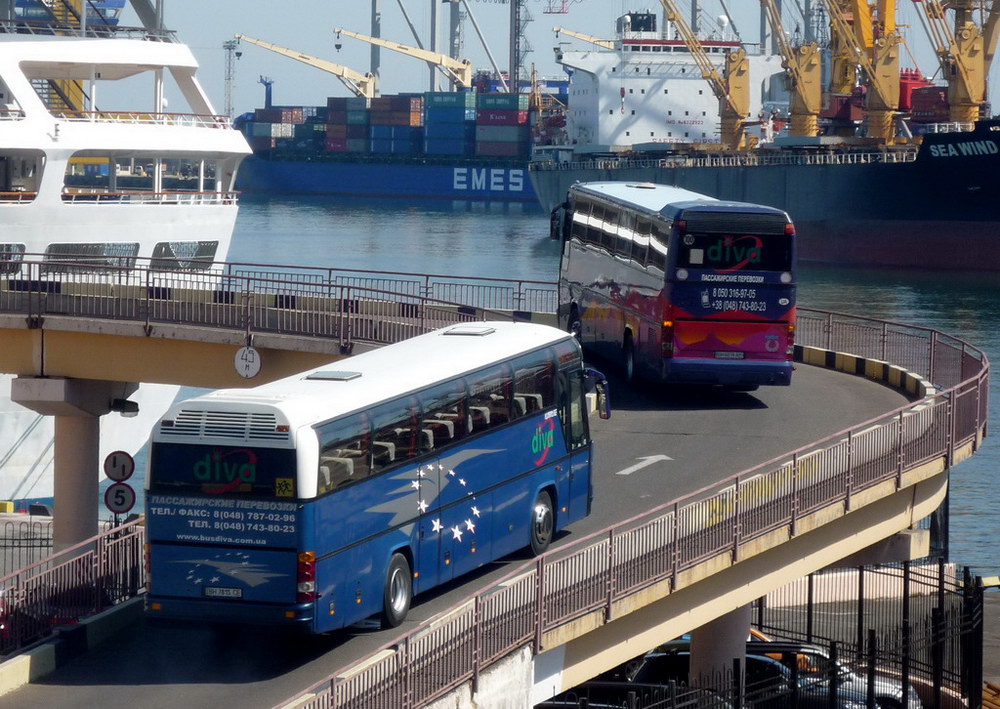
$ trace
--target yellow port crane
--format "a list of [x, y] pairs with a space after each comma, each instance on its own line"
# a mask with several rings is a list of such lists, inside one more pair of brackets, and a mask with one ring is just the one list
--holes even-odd
[[[895, 26], [895, 0], [877, 0], [874, 8], [868, 5], [866, 0], [822, 0], [829, 15], [831, 29], [840, 46], [850, 48], [854, 55], [854, 64], [860, 66], [867, 79], [866, 110], [865, 122], [867, 135], [890, 144], [895, 141], [895, 118], [899, 104], [899, 53], [898, 46], [901, 40]], [[848, 23], [847, 16], [853, 17], [853, 29]], [[873, 8], [877, 18], [872, 17]]]
[[[991, 2], [987, 19], [982, 30], [973, 19], [973, 11], [979, 9], [983, 3], [979, 0], [951, 0], [947, 2], [932, 0], [921, 2], [914, 0], [939, 60], [943, 75], [948, 82], [949, 117], [954, 122], [973, 122], [979, 118], [982, 105], [986, 98], [986, 78], [996, 49], [1000, 18], [1000, 4], [995, 0]], [[950, 9], [954, 12], [954, 32], [949, 28], [945, 12]]]
[[745, 51], [741, 48], [726, 54], [725, 80], [712, 63], [699, 40], [685, 20], [673, 0], [660, 0], [666, 20], [673, 23], [695, 61], [703, 77], [709, 84], [720, 104], [721, 142], [726, 149], [741, 150], [754, 146], [745, 131], [745, 122], [749, 112], [749, 63]]
[[553, 27], [553, 31], [557, 37], [561, 33], [574, 38], [582, 40], [606, 49], [615, 49], [616, 47], [614, 40], [607, 40], [586, 34], [560, 27]]
[[820, 51], [817, 42], [809, 42], [793, 48], [784, 29], [779, 10], [773, 0], [759, 0], [766, 12], [782, 57], [782, 65], [786, 70], [789, 81], [791, 97], [790, 102], [790, 124], [791, 135], [812, 137], [818, 135], [818, 117], [821, 109], [822, 97], [822, 84]]
[[241, 34], [236, 34], [235, 38], [271, 51], [333, 74], [353, 93], [358, 97], [371, 98], [377, 96], [377, 86], [376, 77], [370, 73], [363, 74], [343, 65], [292, 50]]
[[337, 28], [333, 31], [339, 36], [344, 35], [375, 45], [396, 51], [405, 55], [420, 59], [436, 66], [457, 84], [463, 88], [472, 88], [473, 65], [467, 60], [458, 60], [443, 54], [357, 33], [341, 28]]

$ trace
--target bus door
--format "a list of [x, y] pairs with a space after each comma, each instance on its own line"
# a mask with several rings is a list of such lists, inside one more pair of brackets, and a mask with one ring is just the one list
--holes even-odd
[[414, 593], [418, 593], [451, 579], [453, 575], [450, 566], [445, 566], [442, 561], [442, 524], [440, 518], [441, 461], [436, 457], [427, 461], [415, 472], [414, 481], [417, 491], [417, 511], [420, 515], [417, 524], [416, 535]]

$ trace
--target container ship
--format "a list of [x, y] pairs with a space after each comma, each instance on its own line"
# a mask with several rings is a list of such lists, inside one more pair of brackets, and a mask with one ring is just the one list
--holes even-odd
[[[799, 259], [835, 264], [946, 269], [1000, 270], [1000, 181], [1000, 120], [957, 120], [949, 110], [950, 88], [933, 85], [912, 68], [899, 70], [899, 104], [892, 117], [894, 133], [888, 140], [864, 134], [869, 86], [854, 86], [838, 95], [825, 94], [812, 136], [789, 137], [786, 119], [793, 100], [786, 90], [780, 54], [750, 56], [749, 129], [756, 147], [740, 149], [719, 145], [724, 128], [719, 99], [710, 90], [688, 42], [678, 40], [677, 31], [656, 32], [656, 17], [644, 12], [620, 18], [615, 42], [585, 50], [558, 52], [558, 60], [572, 72], [566, 146], [555, 146], [530, 166], [530, 179], [544, 209], [551, 209], [563, 202], [569, 186], [578, 181], [633, 181], [675, 185], [723, 199], [761, 203], [788, 211], [797, 226]], [[727, 59], [742, 46], [737, 42], [707, 39], [699, 43], [704, 54], [722, 74]]]
[[529, 106], [529, 94], [456, 91], [374, 97], [329, 97], [325, 106], [289, 107], [266, 107], [237, 119], [253, 150], [239, 173], [237, 187], [245, 193], [303, 194], [479, 200], [534, 203], [538, 200], [529, 180], [527, 166], [533, 140], [538, 137]]

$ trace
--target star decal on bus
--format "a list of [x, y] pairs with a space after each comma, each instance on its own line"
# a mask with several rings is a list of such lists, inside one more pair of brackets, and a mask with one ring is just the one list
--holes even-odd
[[476, 506], [472, 506], [471, 509], [472, 514], [476, 517], [479, 518], [481, 514], [479, 510]]
[[470, 533], [475, 533], [475, 525], [472, 521], [471, 519], [467, 519], [465, 522], [467, 529]]
[[460, 527], [457, 526], [452, 528], [453, 538], [458, 541], [462, 541], [462, 535], [463, 533]]
[[444, 528], [439, 519], [435, 519], [432, 523], [432, 530], [435, 534], [439, 532]]
[[[187, 564], [193, 564], [185, 579], [199, 586], [204, 583], [204, 577], [199, 574], [206, 573], [210, 569], [220, 575], [242, 582], [251, 587], [255, 587], [266, 583], [275, 578], [287, 576], [288, 574], [270, 572], [264, 564], [248, 562], [248, 555], [239, 553], [230, 552], [217, 554], [210, 558], [199, 558], [174, 561], [170, 563]], [[216, 576], [211, 583], [220, 578]]]
[[426, 511], [428, 507], [427, 503], [423, 500], [418, 501], [418, 509], [421, 514], [425, 512]]
[[415, 480], [411, 482], [411, 487], [414, 489], [419, 490], [420, 488], [420, 482], [419, 480]]

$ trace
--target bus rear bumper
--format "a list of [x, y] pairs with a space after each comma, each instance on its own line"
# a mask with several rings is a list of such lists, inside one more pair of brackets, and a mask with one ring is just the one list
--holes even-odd
[[714, 384], [737, 387], [767, 385], [790, 386], [793, 367], [793, 363], [789, 361], [760, 361], [752, 362], [737, 360], [725, 360], [686, 358], [672, 358], [662, 360], [661, 374], [663, 381], [670, 383], [697, 384]]
[[270, 605], [255, 603], [232, 604], [206, 600], [147, 596], [145, 602], [145, 614], [148, 619], [156, 619], [205, 623], [207, 618], [212, 623], [262, 625], [300, 629], [307, 632], [311, 630], [315, 612], [314, 604], [280, 605]]

